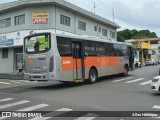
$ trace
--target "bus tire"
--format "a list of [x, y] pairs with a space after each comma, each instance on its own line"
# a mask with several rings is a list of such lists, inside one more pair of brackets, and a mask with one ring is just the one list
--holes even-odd
[[122, 74], [124, 77], [128, 75], [128, 67], [126, 65], [124, 68], [124, 72]]
[[97, 72], [93, 69], [92, 68], [89, 72], [89, 77], [88, 82], [89, 84], [93, 84], [96, 83], [98, 77]]

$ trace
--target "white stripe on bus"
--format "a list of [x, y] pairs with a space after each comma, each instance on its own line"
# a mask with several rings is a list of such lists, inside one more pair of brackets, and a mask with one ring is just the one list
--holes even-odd
[[113, 81], [111, 82], [118, 82], [130, 79], [135, 78], [133, 77], [130, 77], [126, 78]]
[[26, 103], [30, 102], [31, 101], [23, 100], [21, 101], [12, 103], [8, 104], [7, 104], [0, 106], [0, 109], [2, 109], [14, 106]]
[[152, 80], [149, 81], [141, 83], [139, 84], [141, 85], [145, 85], [150, 84]]
[[36, 105], [29, 107], [18, 110], [16, 111], [31, 111], [45, 107], [50, 106], [47, 104], [39, 104], [37, 105]]
[[141, 78], [137, 79], [126, 82], [124, 83], [131, 83], [139, 81], [144, 80], [144, 78]]

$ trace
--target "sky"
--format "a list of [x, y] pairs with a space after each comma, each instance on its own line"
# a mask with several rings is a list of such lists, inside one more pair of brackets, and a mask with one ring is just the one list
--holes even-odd
[[[117, 31], [127, 29], [146, 30], [150, 30], [151, 32], [155, 32], [160, 38], [160, 19], [159, 15], [160, 9], [160, 0], [69, 0], [65, 0], [73, 4], [91, 12], [93, 12], [95, 11], [95, 15], [96, 14], [103, 17], [116, 23], [122, 27]], [[16, 0], [0, 0], [0, 4], [10, 2]], [[94, 1], [95, 1], [95, 9], [94, 8]], [[114, 12], [114, 16], [113, 18], [113, 14]]]

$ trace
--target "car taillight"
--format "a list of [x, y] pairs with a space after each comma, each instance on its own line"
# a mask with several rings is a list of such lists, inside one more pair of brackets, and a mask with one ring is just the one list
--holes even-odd
[[49, 66], [49, 72], [52, 72], [54, 67], [54, 58], [53, 55], [50, 59]]

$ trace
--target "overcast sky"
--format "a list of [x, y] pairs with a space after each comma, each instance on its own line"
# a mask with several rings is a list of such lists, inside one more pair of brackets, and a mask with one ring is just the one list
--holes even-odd
[[[95, 0], [95, 5], [96, 5], [95, 9], [95, 14], [99, 15], [103, 17], [112, 21], [113, 21], [113, 12], [112, 12], [114, 9], [114, 22], [115, 22], [122, 27], [118, 30], [122, 30], [125, 29], [150, 30], [151, 32], [155, 32], [159, 37], [160, 35], [160, 19], [159, 15], [160, 9], [160, 0]], [[65, 0], [76, 5], [89, 11], [90, 11], [94, 12], [94, 0]], [[10, 2], [16, 0], [0, 0], [0, 4]]]

